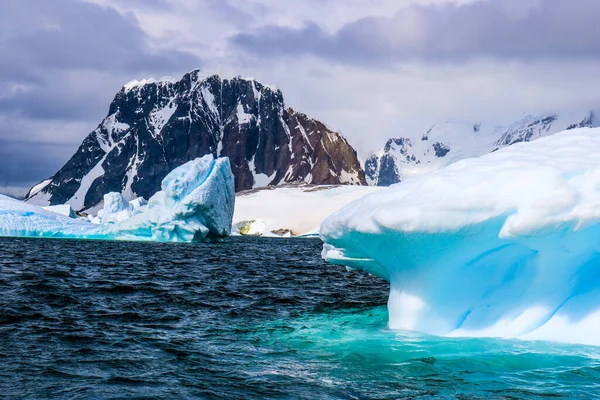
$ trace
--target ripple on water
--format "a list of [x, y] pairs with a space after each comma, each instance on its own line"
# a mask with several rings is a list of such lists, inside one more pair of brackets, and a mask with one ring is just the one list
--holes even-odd
[[280, 240], [253, 238], [232, 238], [221, 244], [197, 244], [191, 245], [12, 239], [0, 239], [0, 379], [0, 393], [9, 398], [295, 398], [307, 399], [424, 398], [595, 398], [600, 396], [600, 350], [589, 347], [478, 339], [443, 339], [387, 330], [387, 284], [379, 279], [321, 262], [319, 240]]

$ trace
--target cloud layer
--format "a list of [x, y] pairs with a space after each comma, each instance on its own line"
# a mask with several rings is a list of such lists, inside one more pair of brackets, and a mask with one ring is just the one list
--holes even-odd
[[[0, 4], [0, 75], [0, 144], [0, 186], [27, 185], [51, 175], [64, 162], [82, 139], [102, 119], [112, 97], [121, 85], [134, 77], [184, 71], [201, 65], [200, 57], [191, 53], [175, 49], [157, 52], [151, 49], [147, 33], [140, 27], [134, 14], [123, 14], [112, 8], [74, 0], [49, 1], [43, 0], [3, 0]], [[163, 3], [154, 1], [157, 6]]]
[[2, 0], [0, 8], [0, 191], [28, 186], [55, 173], [106, 114], [114, 94], [129, 80], [168, 75], [177, 77], [194, 68], [203, 67], [207, 73], [250, 76], [280, 86], [288, 104], [342, 131], [363, 157], [383, 144], [389, 136], [412, 135], [445, 120], [485, 120], [495, 123], [508, 123], [525, 113], [571, 110], [579, 111], [600, 106], [600, 47], [599, 0], [305, 0], [296, 2], [272, 0]]
[[520, 7], [501, 1], [474, 2], [469, 4], [413, 5], [400, 10], [392, 17], [369, 17], [348, 23], [331, 34], [314, 22], [307, 22], [300, 28], [272, 25], [263, 27], [254, 32], [236, 34], [231, 39], [231, 43], [241, 50], [265, 57], [282, 58], [308, 54], [343, 63], [378, 66], [409, 61], [442, 62], [464, 62], [479, 58], [525, 60], [582, 58], [587, 59], [600, 59], [600, 25], [597, 18], [600, 13], [600, 2], [593, 0], [541, 0], [524, 7], [525, 0]]

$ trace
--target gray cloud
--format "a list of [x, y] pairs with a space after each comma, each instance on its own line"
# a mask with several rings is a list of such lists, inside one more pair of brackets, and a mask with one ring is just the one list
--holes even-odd
[[540, 0], [526, 8], [517, 10], [506, 1], [491, 0], [460, 5], [450, 4], [406, 7], [390, 18], [376, 17], [364, 18], [346, 25], [336, 32], [330, 34], [314, 23], [308, 22], [301, 28], [294, 28], [270, 25], [251, 33], [241, 33], [230, 38], [230, 43], [238, 49], [260, 56], [285, 57], [304, 55], [316, 55], [323, 58], [345, 63], [379, 66], [406, 61], [462, 62], [477, 58], [531, 60], [536, 59], [600, 58], [600, 26], [597, 22], [597, 17], [600, 13], [600, 3], [596, 0]]
[[[7, 186], [25, 185], [43, 179], [57, 170], [68, 158], [85, 135], [95, 128], [108, 109], [110, 101], [121, 85], [132, 79], [148, 76], [159, 76], [181, 73], [203, 65], [197, 55], [174, 49], [154, 50], [151, 41], [132, 13], [121, 14], [113, 8], [76, 0], [49, 1], [45, 0], [2, 0], [0, 4], [0, 118], [4, 123], [0, 133], [0, 185]], [[168, 9], [169, 4], [163, 0], [144, 2], [148, 7]]]
[[[64, 145], [56, 143], [23, 141], [15, 140], [9, 138], [0, 140], [0, 158], [2, 162], [0, 170], [0, 187], [15, 186], [20, 186], [24, 188], [36, 183], [48, 176], [49, 172], [58, 170], [64, 162]], [[27, 134], [27, 132], [18, 132], [12, 131], [10, 135], [18, 135]], [[71, 151], [75, 151], [76, 147], [72, 146], [68, 146]]]
[[129, 80], [167, 75], [176, 77], [199, 66], [214, 74], [254, 76], [265, 83], [275, 83], [283, 90], [288, 104], [343, 131], [362, 156], [382, 145], [387, 138], [426, 130], [432, 123], [455, 119], [482, 119], [507, 124], [522, 113], [588, 109], [600, 103], [596, 88], [600, 85], [600, 24], [595, 23], [600, 11], [600, 0], [305, 0], [300, 2], [265, 0], [0, 0], [0, 189], [24, 187], [50, 176], [70, 157], [85, 136], [102, 120], [115, 93]]

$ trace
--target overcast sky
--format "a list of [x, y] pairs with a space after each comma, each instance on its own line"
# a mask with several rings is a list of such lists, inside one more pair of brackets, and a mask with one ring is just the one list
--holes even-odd
[[434, 123], [449, 120], [487, 121], [506, 124], [524, 113], [590, 109], [600, 104], [600, 0], [126, 0], [0, 0], [0, 192], [18, 193], [54, 173], [67, 161], [84, 138], [106, 115], [110, 101], [123, 84], [133, 79], [168, 76], [179, 77], [195, 67], [229, 76], [252, 76], [264, 82], [279, 85], [288, 104], [342, 131], [363, 157], [383, 145], [387, 138], [422, 132]]

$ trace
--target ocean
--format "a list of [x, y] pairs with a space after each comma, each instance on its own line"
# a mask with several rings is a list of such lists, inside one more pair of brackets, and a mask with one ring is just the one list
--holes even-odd
[[363, 399], [475, 399], [600, 398], [600, 348], [593, 347], [491, 339], [449, 339], [387, 329], [387, 283], [370, 275], [327, 264], [320, 259], [321, 242], [316, 239], [230, 238], [219, 244], [173, 244], [33, 239], [0, 239], [0, 399]]

